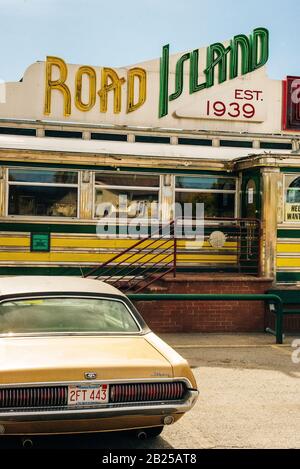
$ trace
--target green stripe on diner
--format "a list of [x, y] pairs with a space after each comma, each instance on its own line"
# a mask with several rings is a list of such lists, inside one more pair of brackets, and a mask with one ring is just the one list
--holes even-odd
[[300, 281], [300, 271], [298, 272], [277, 272], [276, 277], [277, 282], [293, 282]]
[[212, 174], [224, 175], [229, 177], [237, 175], [234, 171], [230, 172], [222, 170], [208, 170], [186, 169], [160, 168], [152, 168], [130, 167], [126, 167], [95, 165], [89, 165], [67, 164], [59, 163], [55, 164], [51, 163], [18, 162], [11, 161], [0, 161], [0, 166], [7, 166], [12, 167], [16, 166], [21, 167], [39, 167], [56, 168], [61, 167], [69, 169], [88, 170], [92, 170], [97, 171], [101, 170], [122, 172], [120, 171], [137, 172], [141, 172], [167, 174], [205, 174], [207, 175]]
[[91, 268], [83, 268], [79, 266], [77, 267], [0, 267], [0, 275], [3, 276], [8, 275], [6, 276], [13, 275], [46, 275], [63, 276], [61, 275], [70, 276], [81, 276], [91, 270]]
[[296, 173], [300, 172], [300, 167], [281, 167], [280, 170], [281, 172]]
[[[66, 224], [61, 224], [45, 222], [44, 223], [8, 222], [6, 223], [0, 223], [0, 231], [7, 232], [30, 232], [53, 233], [70, 233], [97, 234], [97, 225], [83, 225], [78, 223]], [[112, 228], [104, 232], [103, 235], [127, 235], [128, 231], [126, 231], [126, 225], [117, 226], [116, 225], [116, 230], [114, 226], [109, 227]], [[231, 232], [230, 233], [234, 234], [239, 232], [239, 228], [235, 227], [222, 227], [222, 231], [225, 233]], [[210, 228], [205, 228], [204, 233], [206, 237], [217, 228], [212, 227]], [[141, 230], [139, 234], [150, 234], [151, 227], [149, 225], [148, 230]], [[193, 232], [189, 233], [185, 229], [185, 235], [188, 236], [193, 234]], [[128, 239], [132, 236], [128, 235]]]
[[[0, 267], [0, 276], [21, 275], [35, 275], [40, 276], [44, 275], [55, 276], [77, 276], [81, 277], [96, 266], [86, 267], [82, 267], [80, 266], [76, 267], [72, 266], [68, 267], [25, 267], [18, 267], [12, 266], [10, 267]], [[180, 267], [182, 268], [177, 268], [177, 272], [212, 273], [220, 272], [220, 268], [198, 267]], [[236, 273], [238, 269], [227, 267], [222, 268], [222, 272], [231, 273]]]
[[281, 229], [277, 230], [277, 237], [280, 238], [286, 238], [295, 239], [300, 238], [300, 229]]
[[51, 224], [47, 222], [43, 223], [30, 223], [22, 222], [24, 223], [17, 222], [15, 223], [9, 222], [7, 223], [0, 223], [0, 231], [4, 231], [6, 232], [10, 231], [14, 232], [34, 232], [57, 233], [77, 233], [96, 234], [96, 225], [65, 224]]

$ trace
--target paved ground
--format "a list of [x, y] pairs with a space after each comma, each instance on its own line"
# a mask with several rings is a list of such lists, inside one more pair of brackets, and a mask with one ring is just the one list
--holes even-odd
[[[293, 363], [291, 357], [294, 350], [291, 346], [292, 338], [287, 337], [283, 346], [275, 345], [274, 337], [266, 334], [165, 334], [161, 336], [188, 359], [197, 379], [201, 395], [195, 407], [176, 424], [165, 429], [161, 437], [152, 440], [140, 441], [121, 434], [108, 434], [63, 438], [54, 437], [37, 439], [35, 443], [38, 448], [142, 448], [300, 448], [300, 364]], [[0, 442], [1, 448], [18, 444], [14, 438]]]
[[[226, 335], [195, 337], [191, 344], [191, 348], [185, 348], [184, 344], [188, 343], [183, 335], [177, 339], [177, 350], [188, 359], [195, 372], [201, 393], [201, 397], [193, 411], [184, 417], [184, 432], [181, 426], [176, 433], [175, 426], [165, 429], [164, 438], [168, 441], [176, 441], [177, 447], [220, 448], [281, 448], [300, 447], [300, 364], [294, 364], [291, 359], [292, 351], [290, 338], [286, 338], [284, 346], [275, 346], [273, 336], [259, 335]], [[174, 337], [166, 337], [170, 344], [174, 344]]]

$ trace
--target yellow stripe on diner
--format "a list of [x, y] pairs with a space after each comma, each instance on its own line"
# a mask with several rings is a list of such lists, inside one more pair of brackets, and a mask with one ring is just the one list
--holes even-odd
[[[51, 248], [91, 248], [120, 249], [120, 250], [129, 248], [135, 245], [140, 240], [134, 239], [122, 239], [118, 238], [114, 239], [106, 239], [94, 238], [94, 239], [67, 237], [56, 237], [52, 234], [51, 241]], [[17, 247], [30, 247], [30, 237], [0, 237], [0, 247], [16, 246]], [[168, 243], [161, 241], [145, 240], [145, 242], [141, 243], [141, 248], [146, 248], [151, 243], [151, 248], [159, 248], [162, 243], [164, 247], [168, 247]], [[172, 240], [170, 240], [170, 247], [172, 244]]]
[[[100, 248], [123, 249], [133, 246], [141, 240], [138, 239], [123, 239], [119, 238], [113, 239], [105, 239], [97, 238], [93, 239], [79, 238], [57, 237], [53, 236], [51, 240], [51, 247], [75, 247]], [[186, 247], [199, 247], [199, 249], [203, 248], [215, 250], [206, 240], [203, 244], [197, 241], [179, 240], [177, 244], [179, 248]], [[171, 244], [174, 240], [163, 239], [154, 241], [154, 239], [146, 240], [140, 243], [140, 247], [146, 248], [149, 244], [151, 248], [159, 247], [160, 245], [167, 246], [168, 242]], [[222, 249], [235, 248], [237, 247], [237, 242], [227, 242]]]
[[[18, 261], [55, 262], [96, 262], [103, 263], [113, 258], [114, 254], [81, 253], [61, 252], [52, 252], [48, 253], [34, 252], [0, 252], [0, 261]], [[189, 255], [179, 255], [177, 256], [178, 262], [220, 262], [227, 261], [229, 262], [236, 261], [236, 256], [228, 255], [229, 256], [221, 255], [201, 255], [197, 254]], [[118, 258], [118, 263], [124, 263], [128, 259], [128, 262], [134, 262], [138, 263], [143, 262], [165, 262], [172, 259], [172, 255], [167, 256], [164, 254], [153, 257], [153, 255], [144, 255], [144, 252], [130, 257], [129, 259], [130, 254], [124, 254]]]
[[208, 241], [205, 241], [202, 243], [198, 241], [188, 240], [178, 240], [176, 245], [180, 248], [191, 247], [200, 248], [198, 249], [204, 248], [210, 250], [217, 250], [221, 251], [224, 249], [233, 248], [237, 248], [237, 242], [226, 242], [222, 248], [216, 248], [212, 247]]
[[231, 261], [237, 261], [237, 257], [238, 256], [229, 254], [231, 255], [203, 254], [178, 254], [177, 256], [177, 260], [180, 261], [188, 261], [191, 259], [196, 261], [205, 260], [213, 262], [211, 261], [218, 261], [220, 262], [224, 260]]
[[[109, 239], [78, 237], [70, 237], [66, 236], [64, 237], [52, 235], [51, 240], [51, 247], [54, 248], [66, 247], [71, 248], [93, 248], [120, 249], [126, 249], [135, 245], [140, 240], [136, 239], [123, 239], [121, 238]], [[13, 246], [20, 247], [30, 247], [30, 237], [2, 236], [4, 237], [0, 237], [0, 248]], [[188, 240], [178, 240], [177, 244], [178, 248], [195, 248], [216, 251], [216, 249], [211, 246], [207, 240], [203, 243], [198, 241]], [[141, 248], [146, 248], [149, 244], [151, 248], [168, 247], [167, 239], [154, 241], [153, 239], [149, 240], [145, 240], [140, 245]], [[223, 248], [218, 249], [218, 251], [222, 251], [222, 249], [234, 248], [238, 247], [236, 242], [226, 242]], [[172, 244], [172, 240], [170, 240], [170, 247]]]
[[290, 244], [286, 243], [278, 243], [277, 246], [277, 253], [300, 253], [300, 243]]
[[[122, 239], [118, 238], [114, 239], [104, 239], [96, 238], [92, 239], [82, 238], [78, 238], [58, 237], [52, 236], [51, 241], [51, 247], [70, 247], [93, 248], [122, 249], [126, 249], [134, 245], [139, 240], [133, 239]], [[147, 245], [145, 243], [143, 246]]]
[[30, 245], [30, 238], [28, 237], [10, 237], [4, 236], [6, 237], [0, 237], [0, 248], [3, 247], [11, 246], [22, 247], [29, 247]]
[[277, 258], [277, 267], [299, 267], [300, 269], [300, 257], [296, 258]]
[[[85, 262], [89, 261], [102, 263], [107, 261], [116, 255], [113, 253], [87, 253], [65, 252], [51, 252], [47, 253], [37, 252], [0, 252], [0, 261], [43, 261], [54, 262], [58, 261], [67, 262]], [[135, 262], [139, 260], [145, 253], [141, 253], [135, 255], [130, 258], [129, 262]], [[125, 262], [129, 258], [130, 254], [125, 254], [117, 258], [120, 263]], [[149, 255], [143, 258], [143, 262], [150, 260], [154, 257]], [[155, 261], [162, 260], [163, 256], [155, 256]]]

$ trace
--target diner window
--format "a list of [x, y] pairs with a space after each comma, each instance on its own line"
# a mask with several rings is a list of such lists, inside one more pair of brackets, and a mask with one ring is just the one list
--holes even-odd
[[292, 203], [296, 202], [300, 203], [300, 177], [289, 176], [287, 179], [288, 187], [287, 186], [286, 201], [288, 203]]
[[176, 185], [175, 202], [181, 205], [182, 214], [184, 214], [184, 204], [188, 203], [192, 204], [192, 213], [193, 217], [196, 216], [196, 204], [199, 203], [204, 204], [204, 216], [207, 218], [221, 218], [227, 217], [234, 218], [235, 216], [236, 202], [236, 182], [235, 178], [221, 177], [217, 177], [204, 175], [202, 176], [180, 176], [176, 177]]
[[285, 199], [285, 221], [290, 222], [300, 222], [300, 177], [293, 175], [287, 175], [285, 179], [285, 190], [286, 194]]
[[78, 173], [74, 171], [48, 170], [27, 169], [8, 169], [8, 215], [26, 216], [69, 217], [77, 217], [78, 213]]
[[159, 175], [147, 174], [120, 173], [116, 174], [101, 172], [95, 172], [95, 197], [94, 214], [96, 218], [112, 217], [121, 218], [158, 218], [159, 182]]

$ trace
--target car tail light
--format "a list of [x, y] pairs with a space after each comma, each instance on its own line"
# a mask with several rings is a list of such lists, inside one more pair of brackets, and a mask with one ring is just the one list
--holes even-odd
[[183, 399], [186, 389], [184, 382], [174, 382], [168, 383], [148, 383], [126, 384], [115, 384], [110, 386], [110, 402], [114, 403], [131, 402], [139, 402], [179, 400]]
[[[0, 388], [0, 409], [52, 408], [54, 407], [61, 408], [68, 406], [68, 385], [62, 386], [40, 386], [24, 387]], [[114, 404], [122, 403], [174, 401], [183, 399], [186, 392], [186, 386], [184, 382], [140, 383], [109, 384], [109, 403]]]
[[63, 406], [67, 404], [68, 398], [68, 390], [67, 386], [46, 386], [44, 387], [36, 387], [4, 388], [0, 389], [0, 408], [14, 408], [43, 407]]

